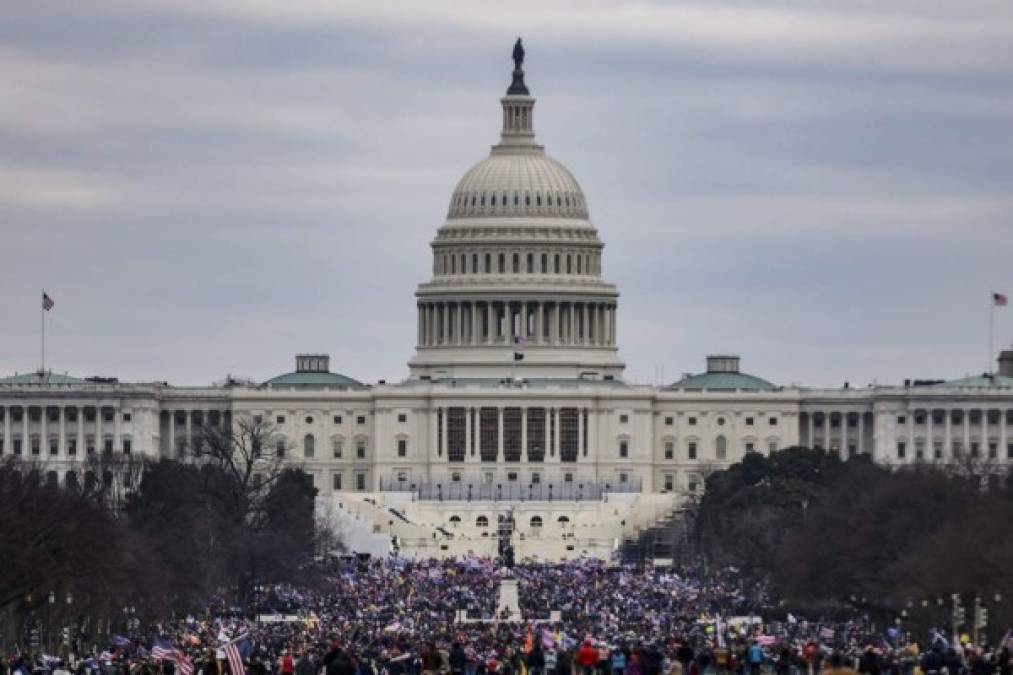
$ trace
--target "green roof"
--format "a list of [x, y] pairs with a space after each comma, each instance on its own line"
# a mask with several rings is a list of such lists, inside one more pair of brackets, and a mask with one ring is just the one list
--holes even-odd
[[312, 389], [341, 389], [348, 388], [357, 389], [366, 386], [352, 378], [336, 373], [317, 371], [294, 371], [274, 377], [266, 381], [263, 385], [273, 387], [290, 387]]
[[979, 374], [981, 375], [970, 376], [945, 382], [941, 386], [971, 388], [1013, 388], [1013, 377], [998, 375], [991, 375]]
[[689, 375], [671, 385], [672, 389], [701, 390], [745, 390], [750, 391], [773, 390], [777, 388], [775, 385], [761, 378], [742, 373], [724, 372], [706, 372], [694, 375]]
[[51, 372], [42, 373], [36, 372], [32, 372], [0, 378], [0, 384], [23, 385], [30, 385], [53, 384], [57, 385], [76, 384], [81, 384], [86, 382], [85, 380]]

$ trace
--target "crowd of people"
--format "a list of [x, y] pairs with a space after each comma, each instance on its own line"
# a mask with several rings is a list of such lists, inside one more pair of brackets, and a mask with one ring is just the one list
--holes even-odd
[[[644, 570], [611, 566], [590, 559], [561, 564], [521, 564], [507, 571], [490, 559], [414, 562], [392, 557], [386, 560], [349, 559], [336, 566], [323, 583], [303, 588], [276, 586], [258, 588], [252, 601], [242, 608], [216, 602], [203, 613], [113, 636], [107, 645], [88, 645], [80, 638], [53, 656], [15, 648], [10, 657], [0, 660], [0, 675], [282, 675], [708, 675], [715, 673], [786, 675], [814, 673], [880, 675], [1011, 675], [1011, 640], [1008, 635], [994, 644], [972, 645], [937, 634], [922, 647], [898, 627], [879, 628], [863, 617], [837, 622], [807, 621], [789, 614], [778, 621], [763, 618], [770, 606], [762, 588], [740, 582], [732, 571], [706, 575], [691, 569]], [[507, 577], [516, 580], [522, 621], [505, 621], [499, 604], [501, 582]]]

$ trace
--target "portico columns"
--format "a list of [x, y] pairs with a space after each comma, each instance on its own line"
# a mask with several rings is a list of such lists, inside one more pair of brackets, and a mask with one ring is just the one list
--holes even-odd
[[962, 449], [962, 453], [969, 453], [970, 449], [970, 410], [965, 408], [962, 415], [963, 438]]
[[858, 437], [857, 450], [860, 455], [864, 452], [864, 412], [860, 412], [858, 416]]
[[42, 403], [40, 413], [40, 455], [48, 455], [49, 449], [47, 430], [48, 407]]
[[849, 457], [850, 454], [848, 450], [847, 436], [848, 424], [849, 423], [847, 410], [840, 413], [841, 433], [841, 440], [840, 447], [841, 445], [840, 453], [842, 458]]
[[59, 423], [58, 452], [65, 455], [67, 451], [66, 440], [66, 411], [65, 407], [61, 405], [59, 408]]
[[77, 432], [78, 438], [77, 447], [77, 451], [83, 455], [86, 451], [85, 435], [84, 430], [84, 407], [77, 407], [77, 418], [78, 428]]
[[486, 304], [486, 343], [490, 345], [493, 341], [493, 318], [494, 304], [489, 300]]
[[949, 408], [944, 411], [945, 415], [944, 448], [944, 456], [948, 455], [952, 455], [952, 412]]
[[185, 412], [185, 440], [187, 452], [191, 451], [193, 447], [192, 438], [192, 422], [191, 411], [187, 410]]
[[831, 414], [828, 412], [824, 414], [824, 449], [829, 452], [831, 448]]
[[95, 438], [95, 449], [97, 453], [101, 453], [103, 448], [103, 408], [101, 404], [96, 406]]
[[170, 409], [169, 414], [168, 437], [168, 446], [167, 453], [169, 457], [176, 457], [175, 432], [175, 411]]
[[981, 456], [986, 457], [988, 453], [989, 447], [988, 420], [988, 409], [982, 409], [981, 414], [981, 418], [982, 436], [980, 444], [980, 448]]
[[933, 434], [933, 411], [930, 407], [926, 412], [927, 413], [926, 418], [926, 458], [930, 457], [934, 459], [935, 457], [935, 448]]
[[4, 410], [4, 449], [8, 452], [13, 453], [13, 446], [11, 425], [11, 415], [12, 407], [8, 405]]
[[29, 433], [30, 429], [29, 422], [30, 411], [29, 406], [22, 406], [22, 424], [23, 428], [22, 439], [22, 454], [26, 456], [30, 454], [30, 438]]
[[815, 430], [814, 413], [810, 411], [807, 416], [808, 418], [807, 443], [809, 448], [811, 449], [815, 447], [814, 436]]
[[472, 455], [474, 451], [473, 448], [471, 428], [472, 426], [472, 422], [473, 408], [465, 408], [465, 455], [466, 459]]

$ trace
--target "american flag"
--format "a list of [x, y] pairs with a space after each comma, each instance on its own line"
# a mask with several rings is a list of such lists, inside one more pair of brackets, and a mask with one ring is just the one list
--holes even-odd
[[46, 311], [50, 310], [54, 307], [55, 303], [49, 295], [43, 290], [42, 299], [42, 308]]
[[994, 306], [1000, 306], [1004, 307], [1008, 305], [1008, 299], [1006, 295], [997, 292], [993, 292], [993, 302]]
[[248, 653], [251, 646], [247, 638], [244, 636], [226, 644], [223, 648], [226, 658], [228, 662], [231, 675], [245, 675], [245, 669], [243, 661], [244, 652]]
[[151, 656], [156, 659], [169, 661], [175, 663], [182, 675], [193, 675], [194, 669], [192, 662], [182, 651], [175, 647], [167, 640], [158, 637], [154, 642], [151, 651]]

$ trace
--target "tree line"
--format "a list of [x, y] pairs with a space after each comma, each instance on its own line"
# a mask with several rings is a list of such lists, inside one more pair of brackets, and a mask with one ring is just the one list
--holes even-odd
[[835, 452], [793, 448], [770, 454], [749, 453], [741, 462], [706, 477], [704, 495], [690, 507], [692, 547], [712, 566], [730, 566], [769, 588], [782, 611], [801, 611], [810, 616], [862, 612], [886, 622], [900, 622], [923, 633], [936, 626], [948, 634], [954, 620], [953, 595], [966, 610], [956, 620], [958, 630], [973, 632], [974, 602], [986, 608], [993, 631], [1013, 624], [1013, 535], [1013, 484], [1008, 467], [969, 459], [950, 465], [918, 464], [895, 468], [874, 463], [866, 454], [843, 461]]
[[85, 474], [99, 478], [72, 484], [59, 484], [47, 467], [10, 459], [0, 464], [0, 591], [0, 633], [7, 645], [33, 638], [48, 646], [64, 640], [63, 629], [82, 637], [125, 631], [129, 621], [161, 620], [215, 604], [231, 606], [244, 604], [257, 584], [297, 581], [314, 561], [315, 538], [314, 499], [316, 492], [308, 475], [297, 467], [286, 466], [276, 450], [276, 435], [269, 423], [240, 418], [227, 427], [207, 427], [196, 439], [186, 462], [164, 459], [152, 461], [95, 456], [88, 458]]

